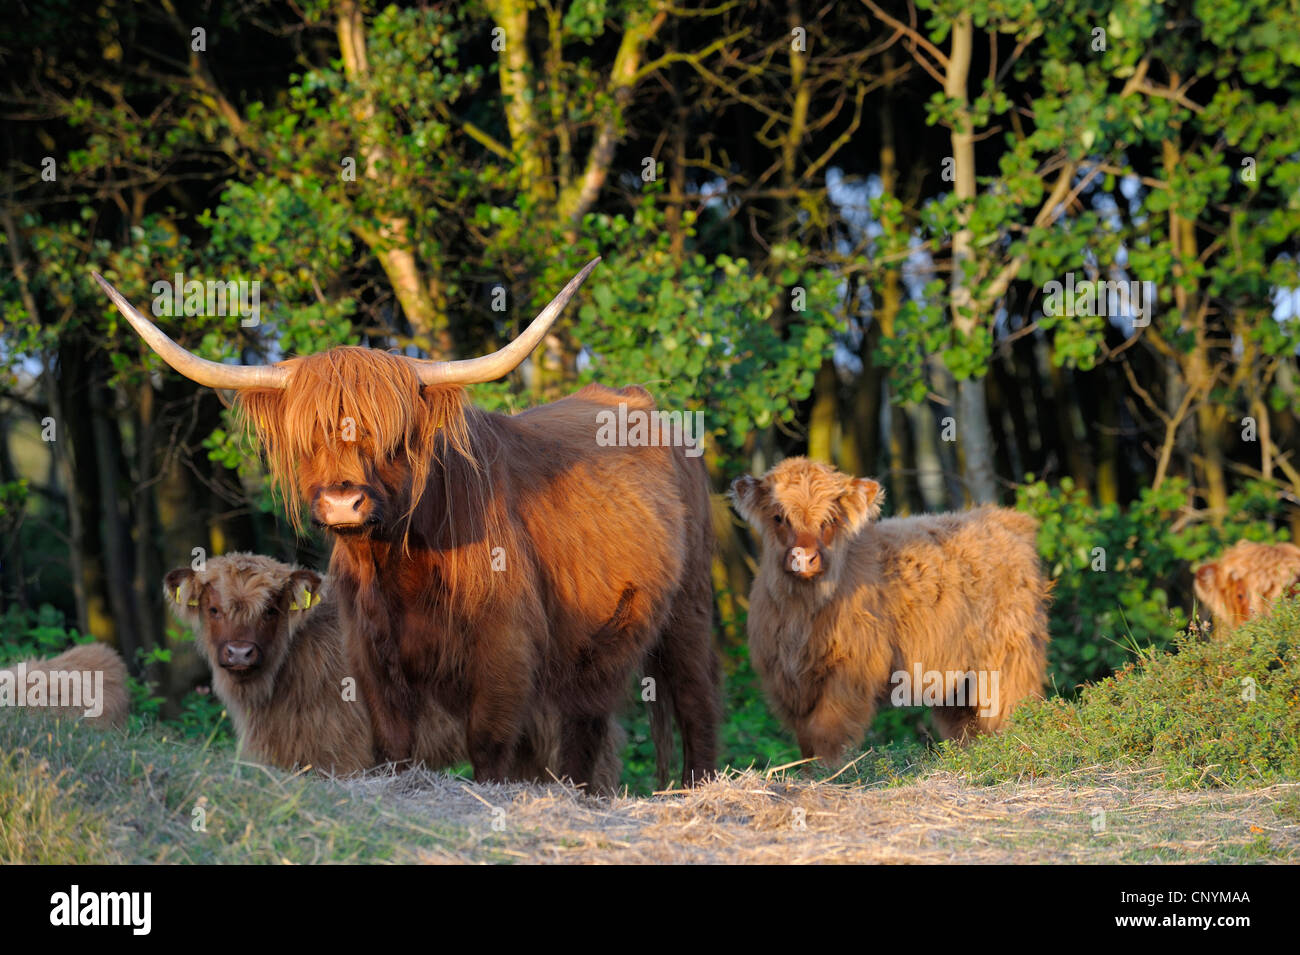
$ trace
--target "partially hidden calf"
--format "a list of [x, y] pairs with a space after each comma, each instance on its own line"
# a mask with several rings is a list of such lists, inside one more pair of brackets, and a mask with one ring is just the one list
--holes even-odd
[[103, 643], [79, 644], [52, 658], [22, 661], [0, 669], [0, 705], [15, 706], [21, 693], [23, 705], [81, 719], [95, 728], [120, 728], [125, 725], [129, 712], [128, 676], [126, 666], [118, 653]]
[[[198, 649], [213, 671], [213, 691], [224, 702], [246, 753], [253, 758], [286, 769], [310, 766], [325, 773], [345, 775], [367, 770], [383, 762], [378, 753], [367, 707], [350, 672], [346, 633], [329, 577], [261, 555], [238, 553], [208, 558], [202, 571], [184, 567], [171, 570], [164, 579], [167, 602], [175, 617], [194, 631]], [[430, 699], [415, 729], [412, 762], [442, 769], [465, 760], [465, 726]], [[533, 713], [514, 755], [514, 778], [547, 781], [557, 763], [559, 720], [554, 713]], [[606, 793], [616, 788], [621, 768], [622, 731], [613, 723], [591, 789]]]

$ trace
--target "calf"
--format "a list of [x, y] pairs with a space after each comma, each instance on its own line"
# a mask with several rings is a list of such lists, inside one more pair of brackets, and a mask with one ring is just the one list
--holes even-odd
[[1288, 543], [1266, 544], [1242, 540], [1234, 545], [1214, 561], [1201, 565], [1195, 573], [1194, 588], [1197, 599], [1212, 612], [1216, 625], [1214, 632], [1216, 636], [1229, 633], [1246, 620], [1266, 613], [1273, 602], [1282, 597], [1295, 596], [1300, 583], [1300, 548]]
[[1046, 668], [1048, 584], [1041, 571], [1035, 545], [1036, 521], [1013, 510], [985, 507], [968, 512], [878, 520], [883, 490], [876, 481], [844, 475], [827, 465], [791, 457], [759, 479], [746, 475], [731, 485], [735, 509], [756, 529], [763, 553], [750, 596], [748, 631], [752, 659], [779, 716], [796, 734], [803, 755], [832, 762], [861, 740], [880, 704], [930, 705], [943, 738], [960, 740], [973, 733], [998, 730], [1021, 699], [1040, 695]]
[[[384, 761], [376, 751], [372, 723], [348, 664], [348, 639], [328, 577], [260, 555], [232, 554], [208, 559], [202, 572], [180, 567], [165, 575], [164, 586], [172, 613], [195, 632], [198, 648], [213, 670], [213, 690], [225, 704], [246, 751], [256, 758], [285, 769], [308, 765], [338, 775], [360, 772]], [[463, 724], [429, 700], [415, 729], [412, 760], [436, 769], [465, 760]], [[544, 712], [533, 717], [513, 756], [513, 777], [548, 780], [556, 763], [558, 719]], [[617, 753], [622, 740], [616, 727], [601, 757], [593, 789], [613, 791], [622, 766]]]
[[0, 705], [40, 707], [85, 719], [87, 723], [98, 728], [119, 728], [125, 725], [129, 710], [126, 667], [118, 654], [104, 643], [89, 643], [75, 646], [51, 659], [24, 661], [0, 670]]

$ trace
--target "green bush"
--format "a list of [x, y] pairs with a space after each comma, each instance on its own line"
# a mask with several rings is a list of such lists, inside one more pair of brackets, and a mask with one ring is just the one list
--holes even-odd
[[1056, 488], [1030, 477], [1018, 490], [1016, 507], [1040, 520], [1039, 551], [1055, 584], [1051, 614], [1050, 674], [1057, 692], [1072, 696], [1080, 684], [1100, 679], [1130, 660], [1139, 646], [1169, 647], [1174, 633], [1188, 625], [1191, 611], [1191, 566], [1243, 538], [1260, 541], [1282, 539], [1270, 522], [1282, 509], [1276, 494], [1266, 485], [1251, 482], [1229, 499], [1228, 515], [1219, 528], [1189, 512], [1190, 493], [1185, 480], [1168, 480], [1158, 490], [1144, 489], [1139, 499], [1123, 511], [1116, 505], [1095, 506], [1068, 476]]
[[56, 655], [74, 645], [94, 642], [93, 636], [80, 634], [76, 629], [67, 627], [62, 613], [53, 606], [42, 604], [38, 609], [25, 609], [12, 604], [0, 618], [0, 663]]
[[970, 775], [980, 782], [1001, 782], [1018, 776], [1059, 775], [1088, 768], [1126, 766], [1159, 771], [1168, 785], [1182, 788], [1230, 784], [1258, 784], [1300, 778], [1300, 601], [1282, 601], [1272, 616], [1251, 621], [1226, 638], [1206, 643], [1185, 633], [1174, 636], [1175, 653], [1150, 649], [1108, 678], [1085, 688], [1077, 701], [1055, 698], [1021, 706], [1003, 734], [979, 739], [962, 749], [944, 743], [938, 751], [938, 767]]

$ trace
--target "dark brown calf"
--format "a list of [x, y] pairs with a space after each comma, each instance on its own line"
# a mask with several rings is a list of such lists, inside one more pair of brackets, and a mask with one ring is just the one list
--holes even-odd
[[[347, 638], [329, 580], [316, 573], [257, 554], [232, 554], [208, 559], [202, 572], [180, 567], [165, 575], [164, 586], [170, 611], [195, 632], [199, 651], [212, 668], [214, 691], [225, 704], [245, 749], [253, 758], [287, 769], [309, 766], [328, 773], [344, 775], [366, 770], [382, 762], [376, 751], [368, 710], [359, 695], [348, 660]], [[464, 726], [432, 701], [423, 707], [414, 733], [410, 760], [437, 769], [464, 761]], [[514, 778], [544, 781], [557, 777], [558, 719], [554, 712], [531, 713], [512, 762]], [[617, 752], [622, 730], [615, 725], [607, 746], [599, 755], [591, 789], [608, 793], [616, 788], [622, 765]]]

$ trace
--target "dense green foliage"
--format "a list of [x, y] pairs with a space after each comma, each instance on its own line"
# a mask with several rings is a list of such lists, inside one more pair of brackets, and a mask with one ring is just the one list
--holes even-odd
[[[1177, 599], [1178, 586], [1187, 567], [1212, 557], [1240, 538], [1269, 542], [1277, 536], [1271, 523], [1280, 506], [1267, 487], [1247, 483], [1230, 501], [1230, 517], [1221, 524], [1191, 519], [1187, 512], [1188, 489], [1184, 481], [1170, 481], [1159, 489], [1146, 489], [1128, 510], [1115, 505], [1093, 506], [1068, 477], [1055, 487], [1031, 480], [1019, 489], [1017, 507], [1040, 520], [1039, 550], [1054, 585], [1051, 618], [1051, 678], [1057, 691], [1069, 695], [1084, 681], [1094, 681], [1129, 661], [1135, 652], [1171, 647], [1174, 633], [1185, 629], [1193, 617], [1193, 607]], [[1208, 622], [1209, 615], [1202, 607], [1199, 616]]]

